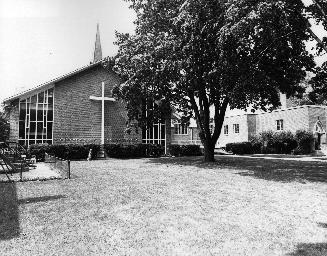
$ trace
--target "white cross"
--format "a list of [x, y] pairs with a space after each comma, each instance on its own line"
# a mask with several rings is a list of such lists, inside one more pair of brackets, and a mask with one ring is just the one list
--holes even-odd
[[105, 101], [109, 101], [114, 102], [115, 100], [114, 98], [106, 97], [104, 95], [105, 84], [106, 83], [102, 82], [102, 97], [90, 96], [90, 100], [101, 101], [102, 103], [102, 115], [101, 132], [101, 144], [104, 145], [104, 130], [105, 128], [104, 106]]

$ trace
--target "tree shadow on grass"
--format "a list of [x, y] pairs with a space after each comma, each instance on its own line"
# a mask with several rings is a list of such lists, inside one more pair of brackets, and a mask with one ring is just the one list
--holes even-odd
[[[327, 254], [327, 243], [300, 243], [299, 245], [298, 243], [296, 250], [293, 252], [286, 255], [287, 256], [326, 256]], [[327, 223], [322, 223], [318, 222], [317, 225], [322, 228], [327, 228]]]
[[327, 182], [327, 162], [310, 162], [276, 159], [269, 159], [222, 156], [216, 156], [216, 162], [212, 163], [207, 163], [203, 162], [203, 157], [193, 157], [169, 158], [151, 159], [150, 162], [165, 164], [171, 164], [183, 166], [195, 166], [200, 168], [213, 169], [234, 169], [239, 175], [280, 182], [290, 182], [294, 181], [303, 182]]
[[16, 189], [16, 185], [13, 183], [0, 183], [0, 240], [8, 240], [13, 238], [19, 236], [19, 230], [20, 232], [19, 223], [19, 217], [18, 202]]
[[295, 251], [285, 255], [290, 256], [326, 256], [327, 254], [327, 243], [302, 243], [298, 245]]
[[43, 202], [51, 200], [55, 200], [67, 197], [62, 195], [49, 196], [26, 198], [18, 200], [17, 195], [16, 183], [0, 183], [0, 240], [8, 240], [19, 236], [20, 232], [19, 209], [19, 205], [22, 204], [34, 203]]

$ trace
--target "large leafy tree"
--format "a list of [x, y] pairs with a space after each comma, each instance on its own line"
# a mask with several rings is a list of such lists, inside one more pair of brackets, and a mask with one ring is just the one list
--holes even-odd
[[[314, 72], [315, 74], [310, 81], [310, 84], [313, 90], [309, 94], [310, 100], [318, 104], [327, 104], [327, 60], [322, 65], [317, 67]], [[317, 24], [327, 32], [327, 0], [312, 0], [312, 3], [305, 9], [306, 17], [310, 18], [312, 22]], [[322, 37], [316, 34], [312, 31], [311, 26], [308, 21], [308, 30], [312, 38], [312, 39], [316, 41], [316, 54], [319, 56], [323, 55], [327, 56], [327, 37]]]
[[[124, 99], [127, 103], [129, 118], [144, 121], [141, 105], [150, 101], [159, 103], [158, 114], [168, 101], [176, 111], [182, 112], [185, 117], [195, 117], [200, 133], [200, 137], [205, 149], [205, 161], [214, 161], [214, 147], [220, 135], [227, 107], [245, 109], [250, 106], [254, 109], [262, 109], [273, 108], [279, 105], [279, 91], [291, 95], [303, 92], [303, 88], [298, 84], [306, 76], [306, 70], [311, 70], [314, 65], [312, 56], [307, 53], [304, 43], [310, 35], [307, 29], [307, 19], [303, 16], [304, 6], [301, 0], [264, 1], [260, 0], [143, 0], [130, 0], [131, 6], [137, 14], [135, 35], [117, 33], [118, 54], [116, 58], [115, 70], [124, 77], [126, 82], [115, 90], [115, 94]], [[211, 118], [215, 121], [212, 133], [209, 126]], [[152, 117], [159, 117], [154, 113]]]
[[0, 142], [3, 141], [4, 141], [8, 140], [9, 136], [9, 124], [7, 119], [4, 113], [4, 112], [1, 111], [1, 108], [0, 110]]

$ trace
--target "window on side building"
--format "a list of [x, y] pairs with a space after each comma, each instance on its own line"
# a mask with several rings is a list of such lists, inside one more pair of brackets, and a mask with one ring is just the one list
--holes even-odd
[[224, 128], [224, 134], [227, 135], [228, 135], [228, 125], [225, 125]]
[[276, 127], [277, 131], [281, 131], [284, 130], [283, 121], [283, 119], [279, 119], [281, 120], [276, 120]]
[[188, 133], [188, 125], [186, 124], [185, 124], [178, 123], [174, 124], [174, 130], [175, 132], [173, 133], [180, 135], [187, 135]]
[[233, 124], [233, 132], [235, 133], [239, 133], [239, 124]]

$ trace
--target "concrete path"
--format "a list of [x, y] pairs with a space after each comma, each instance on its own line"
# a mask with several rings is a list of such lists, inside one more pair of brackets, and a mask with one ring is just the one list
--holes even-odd
[[[23, 181], [36, 180], [56, 179], [62, 177], [58, 173], [54, 171], [46, 164], [42, 162], [40, 162], [36, 164], [36, 168], [33, 169], [33, 168], [26, 172], [23, 172], [22, 175]], [[15, 173], [12, 175], [9, 174], [9, 176], [12, 181], [20, 181], [20, 173]], [[5, 174], [1, 173], [0, 176], [0, 182], [3, 181], [8, 181], [8, 179]]]

